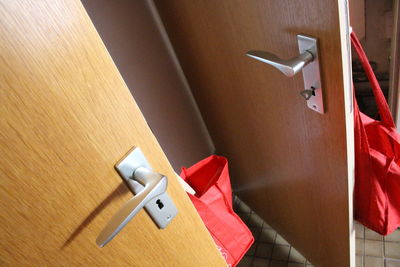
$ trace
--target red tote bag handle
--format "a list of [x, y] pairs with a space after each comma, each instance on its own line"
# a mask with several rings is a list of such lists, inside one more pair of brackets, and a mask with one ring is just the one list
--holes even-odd
[[372, 89], [379, 113], [382, 121], [386, 126], [394, 128], [395, 126], [389, 107], [383, 94], [379, 84], [374, 73], [372, 69], [365, 53], [363, 50], [361, 45], [355, 33], [351, 31], [351, 41], [354, 48], [359, 58], [363, 68], [365, 72], [372, 87]]

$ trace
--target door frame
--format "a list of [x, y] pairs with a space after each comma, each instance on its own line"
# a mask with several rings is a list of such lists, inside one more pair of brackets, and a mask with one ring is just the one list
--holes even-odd
[[400, 107], [399, 103], [400, 95], [400, 49], [400, 5], [399, 0], [394, 0], [393, 13], [393, 31], [391, 43], [391, 58], [389, 72], [389, 93], [388, 100], [392, 113], [392, 115], [397, 126], [397, 130], [400, 131]]

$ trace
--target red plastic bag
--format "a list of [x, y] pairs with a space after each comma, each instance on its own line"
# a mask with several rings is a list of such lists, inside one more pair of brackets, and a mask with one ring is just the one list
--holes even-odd
[[384, 96], [367, 58], [355, 34], [351, 32], [351, 40], [354, 48], [358, 55], [362, 65], [371, 85], [381, 119], [381, 121], [377, 121], [360, 112], [355, 97], [354, 101], [355, 147], [355, 186], [354, 193], [355, 219], [371, 229], [383, 235], [389, 234], [400, 226], [400, 136], [396, 131], [394, 122]]
[[234, 212], [232, 206], [232, 196], [230, 180], [228, 170], [228, 163], [226, 158], [213, 155], [199, 162], [188, 169], [182, 167], [181, 177], [196, 191], [196, 195], [188, 194], [199, 214], [229, 266], [236, 266], [241, 259], [253, 243], [254, 239], [251, 232], [238, 216]]

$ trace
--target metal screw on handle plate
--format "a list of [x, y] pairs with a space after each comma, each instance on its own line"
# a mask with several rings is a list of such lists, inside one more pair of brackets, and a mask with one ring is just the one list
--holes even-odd
[[317, 39], [302, 35], [297, 35], [297, 37], [300, 55], [287, 60], [280, 58], [274, 54], [264, 51], [252, 50], [247, 52], [246, 55], [250, 57], [270, 65], [278, 69], [288, 77], [292, 77], [302, 70], [304, 85], [304, 90], [300, 93], [306, 100], [309, 108], [319, 113], [323, 114], [324, 112], [323, 98], [321, 85], [319, 61]]

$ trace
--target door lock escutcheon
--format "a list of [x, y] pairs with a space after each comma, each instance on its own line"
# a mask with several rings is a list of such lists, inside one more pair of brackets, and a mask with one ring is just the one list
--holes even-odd
[[96, 241], [98, 246], [103, 247], [115, 237], [130, 220], [144, 207], [152, 219], [160, 229], [164, 229], [177, 214], [178, 210], [166, 191], [168, 182], [167, 177], [152, 170], [151, 166], [146, 159], [140, 148], [134, 148], [119, 162], [114, 166], [130, 189], [135, 195], [113, 216], [99, 235]]
[[274, 54], [265, 51], [253, 50], [247, 52], [246, 55], [260, 61], [268, 64], [276, 68], [289, 77], [292, 77], [302, 70], [303, 74], [304, 88], [300, 93], [306, 100], [309, 108], [319, 113], [323, 114], [324, 112], [323, 97], [321, 85], [320, 71], [317, 40], [318, 39], [302, 35], [297, 35], [297, 37], [300, 55], [287, 60], [282, 59]]

